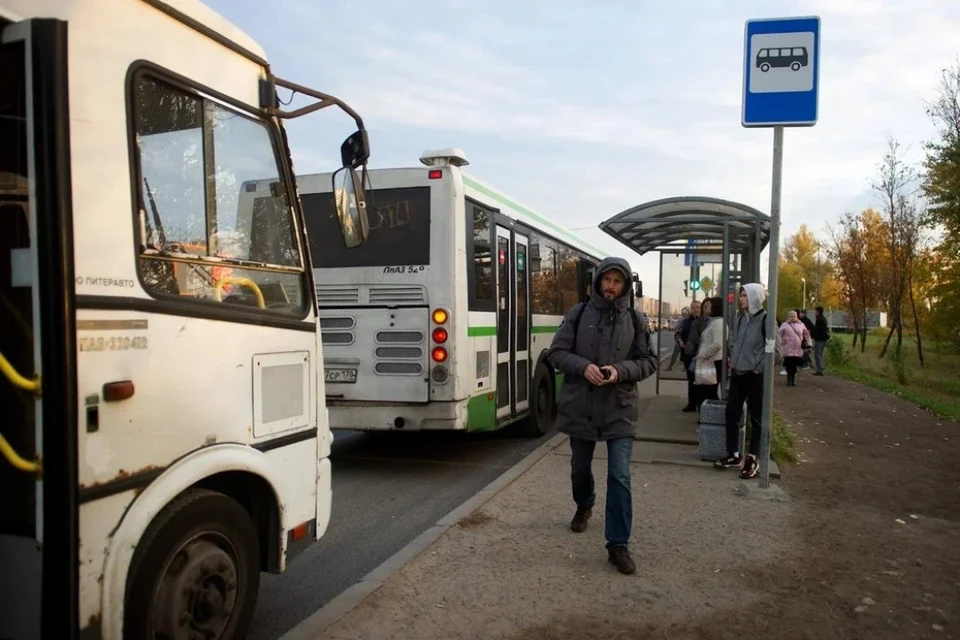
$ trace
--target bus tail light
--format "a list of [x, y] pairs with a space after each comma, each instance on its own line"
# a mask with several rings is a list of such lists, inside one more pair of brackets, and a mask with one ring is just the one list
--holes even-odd
[[442, 169], [431, 169], [428, 173], [428, 179], [434, 180], [435, 179], [441, 179], [443, 174]]
[[436, 347], [432, 350], [431, 355], [433, 360], [438, 363], [442, 363], [446, 361], [448, 356], [446, 348], [440, 347]]
[[442, 325], [446, 323], [449, 316], [448, 312], [445, 309], [439, 308], [432, 311], [432, 319], [435, 324]]
[[448, 334], [447, 330], [441, 327], [433, 329], [432, 336], [433, 341], [439, 344], [442, 344], [446, 342], [448, 338]]

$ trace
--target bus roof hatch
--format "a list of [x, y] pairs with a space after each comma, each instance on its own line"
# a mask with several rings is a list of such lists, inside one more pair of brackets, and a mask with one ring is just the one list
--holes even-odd
[[437, 150], [427, 150], [423, 152], [420, 158], [420, 162], [427, 166], [451, 166], [462, 167], [470, 164], [464, 151], [458, 148], [446, 148]]

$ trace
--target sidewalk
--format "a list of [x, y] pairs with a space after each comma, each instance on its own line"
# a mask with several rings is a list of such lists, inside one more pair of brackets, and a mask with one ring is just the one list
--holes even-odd
[[[569, 486], [569, 443], [560, 435], [540, 449], [541, 458], [522, 463], [382, 566], [288, 634], [282, 640], [395, 640], [501, 639], [510, 640], [737, 639], [759, 636], [776, 640], [958, 638], [960, 614], [960, 425], [936, 418], [893, 396], [829, 375], [825, 378], [802, 377], [795, 389], [776, 381], [775, 406], [797, 433], [800, 460], [782, 486], [791, 499], [785, 502], [763, 499], [732, 471], [717, 471], [690, 458], [690, 445], [638, 440], [633, 464], [634, 526], [631, 549], [639, 567], [636, 575], [622, 576], [607, 562], [603, 536], [604, 459], [595, 459], [598, 505], [586, 533], [574, 534], [567, 528], [574, 511]], [[694, 419], [667, 397], [648, 401], [643, 415], [662, 410], [683, 434], [695, 428]], [[686, 464], [663, 464], [669, 457], [685, 457]], [[640, 438], [657, 435], [641, 430]]]
[[[793, 534], [788, 520], [794, 509], [790, 503], [744, 497], [738, 493], [743, 484], [734, 471], [719, 472], [697, 455], [696, 414], [679, 411], [685, 403], [685, 384], [661, 381], [661, 396], [655, 396], [653, 379], [641, 385], [643, 404], [632, 466], [634, 497], [634, 530], [631, 548], [638, 565], [638, 574], [623, 577], [608, 563], [603, 538], [606, 449], [598, 446], [594, 464], [598, 502], [586, 533], [576, 535], [567, 528], [574, 511], [569, 485], [570, 448], [566, 436], [557, 436], [541, 449], [541, 458], [480, 507], [465, 514], [437, 540], [393, 574], [376, 591], [327, 606], [341, 610], [357, 605], [320, 635], [292, 634], [288, 639], [345, 640], [508, 638], [572, 639], [645, 637], [643, 629], [670, 629], [671, 639], [684, 630], [702, 629], [710, 637], [727, 637], [711, 631], [713, 612], [747, 606], [764, 596], [764, 588], [744, 576], [741, 566], [783, 564]], [[748, 529], [740, 532], [746, 515], [753, 519]], [[327, 611], [328, 619], [340, 613]]]
[[[683, 630], [710, 629], [712, 612], [747, 606], [764, 596], [764, 587], [744, 577], [742, 566], [781, 564], [790, 553], [792, 504], [737, 496], [740, 481], [734, 473], [633, 462], [632, 466], [635, 507], [633, 552], [639, 568], [634, 576], [622, 576], [607, 562], [603, 536], [603, 497], [605, 489], [605, 460], [595, 460], [598, 506], [585, 534], [573, 534], [567, 527], [574, 510], [569, 491], [569, 446], [566, 437], [559, 437], [548, 454], [484, 506], [467, 516], [316, 640], [460, 639], [529, 638], [565, 639], [646, 637], [641, 630], [672, 627], [670, 638]], [[746, 513], [754, 517], [749, 529], [741, 530]]]

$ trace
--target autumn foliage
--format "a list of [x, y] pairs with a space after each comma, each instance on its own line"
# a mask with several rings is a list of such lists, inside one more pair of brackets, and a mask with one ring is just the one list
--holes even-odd
[[[778, 316], [783, 317], [787, 309], [817, 304], [846, 311], [853, 342], [862, 352], [866, 345], [868, 311], [882, 310], [887, 312], [886, 338], [879, 356], [884, 357], [892, 345], [897, 358], [902, 357], [904, 334], [912, 335], [920, 364], [924, 364], [923, 337], [931, 338], [936, 348], [960, 352], [960, 220], [960, 59], [950, 68], [943, 70], [936, 97], [926, 110], [936, 127], [938, 139], [924, 143], [926, 154], [921, 167], [915, 168], [906, 161], [900, 143], [891, 136], [872, 185], [879, 205], [856, 213], [846, 212], [830, 225], [821, 242], [805, 225], [786, 241], [780, 255], [779, 300]], [[809, 295], [802, 301], [804, 278]]]

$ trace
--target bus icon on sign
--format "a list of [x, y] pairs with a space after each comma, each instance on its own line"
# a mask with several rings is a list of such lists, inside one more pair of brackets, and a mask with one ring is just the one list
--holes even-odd
[[798, 72], [801, 68], [809, 65], [809, 55], [806, 47], [800, 46], [801, 47], [777, 48], [763, 48], [758, 51], [756, 58], [756, 67], [765, 73], [772, 68], [788, 68]]

